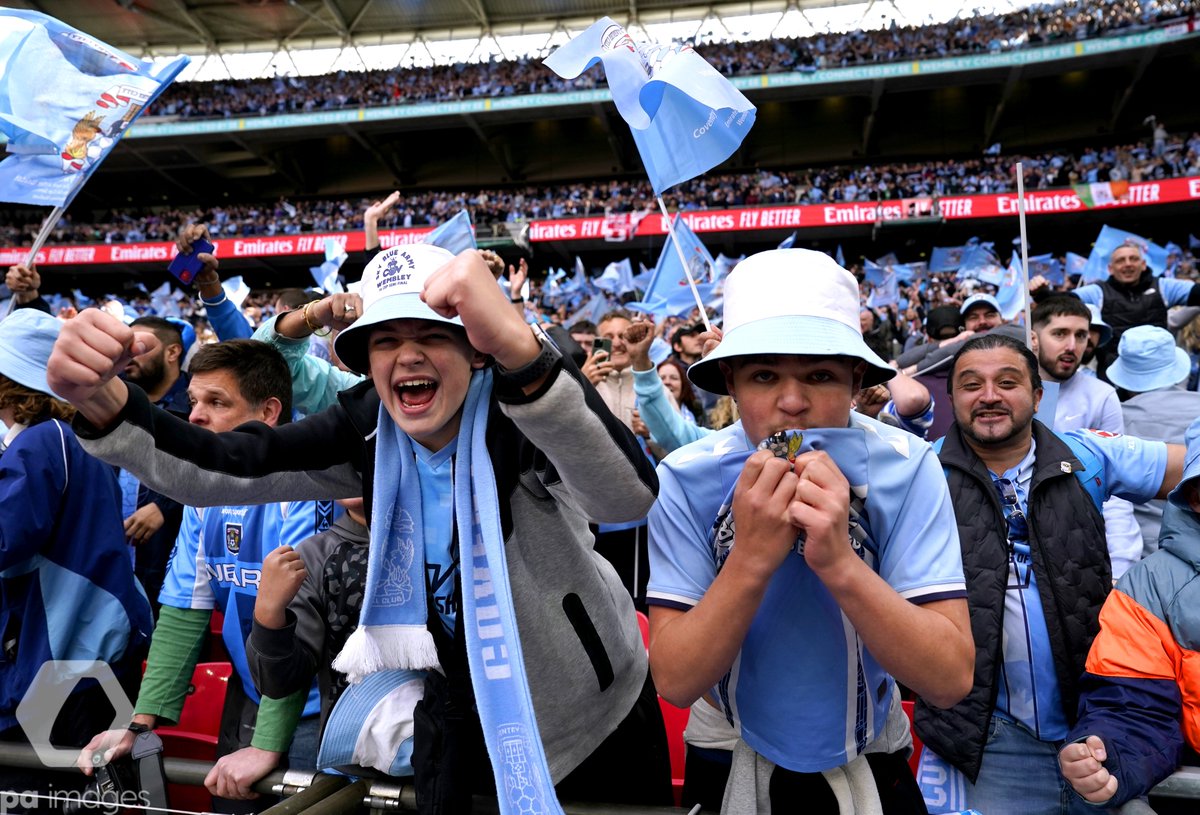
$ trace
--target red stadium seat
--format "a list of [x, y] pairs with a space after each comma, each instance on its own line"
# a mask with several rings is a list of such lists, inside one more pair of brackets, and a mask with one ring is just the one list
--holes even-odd
[[909, 761], [910, 767], [915, 776], [917, 772], [919, 764], [920, 756], [923, 749], [923, 743], [917, 734], [913, 725], [915, 702], [911, 700], [902, 701], [903, 708], [910, 722], [910, 729], [913, 741], [913, 753]]
[[195, 668], [178, 724], [173, 726], [158, 728], [157, 732], [178, 732], [211, 736], [215, 739], [218, 733], [229, 679], [232, 673], [232, 666], [229, 662], [198, 663]]
[[[164, 727], [156, 730], [163, 744], [163, 757], [189, 759], [210, 762], [216, 761], [217, 736], [186, 731], [176, 728]], [[168, 782], [167, 788], [168, 805], [173, 809], [195, 812], [206, 812], [212, 809], [211, 794], [202, 786], [194, 786]]]
[[[666, 731], [671, 767], [673, 793], [676, 807], [681, 806], [686, 758], [686, 750], [683, 736], [690, 714], [690, 709], [676, 707], [659, 696], [659, 703]], [[637, 616], [645, 647], [649, 648], [649, 624], [647, 616], [639, 611]]]

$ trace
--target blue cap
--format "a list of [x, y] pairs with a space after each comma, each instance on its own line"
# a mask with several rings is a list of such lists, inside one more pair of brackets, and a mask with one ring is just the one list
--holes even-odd
[[48, 386], [46, 376], [48, 360], [62, 325], [60, 321], [42, 311], [32, 308], [24, 308], [15, 311], [0, 323], [0, 374], [24, 387], [60, 399]]
[[980, 293], [968, 297], [963, 303], [960, 309], [960, 315], [964, 316], [974, 307], [982, 303], [991, 306], [997, 313], [1002, 313], [1000, 305], [997, 299], [993, 296], [988, 294]]

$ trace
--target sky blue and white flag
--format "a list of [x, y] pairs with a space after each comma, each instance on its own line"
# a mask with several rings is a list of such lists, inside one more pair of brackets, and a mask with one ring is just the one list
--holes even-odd
[[833, 257], [840, 267], [846, 268], [846, 262], [841, 243], [839, 244]]
[[464, 250], [477, 248], [474, 232], [471, 225], [470, 217], [466, 210], [461, 210], [424, 237], [424, 243], [441, 247], [457, 255]]
[[673, 235], [668, 235], [655, 268], [653, 276], [640, 301], [626, 303], [627, 308], [652, 314], [659, 317], [687, 315], [697, 305], [673, 242], [677, 238], [684, 256], [688, 261], [692, 279], [696, 281], [701, 300], [707, 304], [719, 284], [698, 282], [711, 279], [715, 261], [683, 218], [675, 218]]
[[969, 248], [965, 245], [952, 247], [933, 247], [928, 264], [930, 272], [934, 273], [956, 271], [961, 265], [963, 259]]
[[898, 306], [900, 301], [898, 278], [893, 268], [884, 271], [879, 283], [872, 283], [873, 288], [866, 300], [866, 304], [869, 308], [878, 309], [887, 306]]
[[746, 257], [744, 254], [736, 258], [730, 258], [722, 254], [718, 254], [713, 267], [713, 282], [718, 282], [722, 280]]
[[1198, 238], [1193, 234], [1189, 233], [1188, 240], [1189, 250], [1193, 251], [1200, 250], [1200, 238]]
[[992, 250], [992, 243], [977, 243], [972, 245], [964, 257], [957, 272], [957, 280], [975, 279], [998, 287], [1004, 279], [1005, 269]]
[[602, 316], [613, 307], [603, 293], [594, 294], [579, 310], [563, 321], [563, 325], [568, 329], [576, 323], [582, 320], [586, 320], [598, 325]]
[[68, 205], [127, 129], [190, 61], [185, 55], [167, 62], [151, 63], [126, 54], [44, 14], [18, 9], [0, 9], [0, 130], [7, 139], [8, 158], [0, 163], [0, 201], [54, 207]]
[[249, 285], [245, 283], [242, 276], [235, 276], [222, 281], [222, 286], [229, 300], [231, 301], [240, 309], [249, 294], [251, 290]]
[[1063, 263], [1051, 254], [1045, 254], [1029, 257], [1029, 275], [1031, 279], [1039, 275], [1046, 279], [1051, 285], [1062, 286], [1065, 281]]
[[611, 294], [619, 296], [634, 291], [635, 287], [633, 278], [631, 261], [627, 258], [620, 261], [608, 264], [603, 273], [593, 281], [594, 287]]
[[1000, 306], [1001, 316], [1007, 321], [1012, 321], [1024, 310], [1026, 301], [1024, 287], [1024, 277], [1022, 273], [1020, 257], [1014, 253], [999, 285], [996, 298]]
[[343, 293], [344, 289], [339, 276], [340, 268], [348, 256], [342, 244], [328, 237], [324, 243], [325, 259], [321, 265], [316, 267], [310, 267], [310, 271], [318, 287], [323, 290], [326, 294]]
[[653, 270], [645, 267], [646, 266], [639, 261], [639, 273], [633, 277], [633, 282], [634, 288], [638, 291], [645, 291], [653, 277]]
[[755, 121], [756, 109], [746, 97], [689, 46], [636, 44], [623, 27], [605, 16], [549, 56], [543, 63], [562, 78], [573, 79], [601, 61], [616, 107], [629, 126], [656, 194], [705, 172], [727, 159], [739, 146]]
[[72, 295], [77, 308], [80, 310], [94, 305], [95, 301], [91, 298], [83, 294], [81, 290], [76, 288], [72, 290]]
[[1139, 247], [1146, 262], [1156, 277], [1165, 274], [1167, 263], [1167, 249], [1136, 234], [1104, 225], [1094, 244], [1083, 274], [1083, 283], [1097, 282], [1108, 278], [1108, 263], [1112, 252], [1126, 242], [1133, 243]]
[[794, 231], [778, 245], [777, 249], [786, 249], [794, 247], [798, 232]]
[[1066, 275], [1071, 278], [1078, 278], [1082, 276], [1087, 264], [1087, 258], [1072, 252], [1067, 252], [1065, 257]]
[[887, 276], [886, 268], [874, 261], [865, 259], [863, 264], [864, 280], [874, 287], [882, 286]]

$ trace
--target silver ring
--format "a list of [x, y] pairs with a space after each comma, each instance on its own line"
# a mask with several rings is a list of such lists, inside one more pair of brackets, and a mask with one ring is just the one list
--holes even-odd
[[351, 304], [348, 304], [344, 306], [344, 311], [348, 313], [356, 310], [355, 306]]

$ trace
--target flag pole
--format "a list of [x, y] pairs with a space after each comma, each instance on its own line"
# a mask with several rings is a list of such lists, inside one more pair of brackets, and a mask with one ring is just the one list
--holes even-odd
[[[61, 219], [65, 211], [65, 206], [56, 206], [45, 219], [25, 259], [24, 266], [31, 269], [35, 264], [37, 255], [44, 245], [50, 234]], [[4, 316], [11, 314], [15, 309], [17, 300], [15, 295], [10, 299]]]
[[57, 225], [65, 212], [65, 206], [56, 206], [45, 219], [39, 231], [35, 237], [24, 264], [27, 267], [31, 267], [35, 264], [37, 254], [43, 247], [50, 234]]
[[1026, 225], [1026, 201], [1023, 174], [1023, 162], [1016, 162], [1016, 173], [1018, 193], [1018, 209], [1021, 256], [1021, 267], [1023, 279], [1022, 293], [1024, 300], [1025, 322], [1025, 343], [1028, 348], [1032, 348], [1031, 324], [1032, 318], [1032, 311], [1030, 305], [1029, 275], [1028, 268], [1028, 247]]
[[668, 228], [668, 239], [673, 243], [695, 301], [698, 307], [701, 319], [707, 332], [712, 332], [712, 327], [707, 314], [706, 308], [701, 299], [687, 260], [679, 243], [675, 236], [673, 220], [669, 214], [666, 204], [662, 196], [658, 194], [657, 201]]

